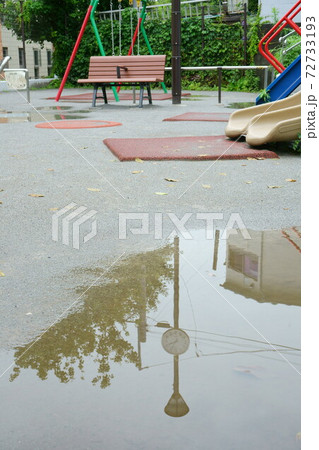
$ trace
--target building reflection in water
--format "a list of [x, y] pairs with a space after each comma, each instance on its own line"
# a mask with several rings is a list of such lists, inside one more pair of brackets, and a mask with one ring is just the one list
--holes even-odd
[[258, 301], [300, 306], [301, 302], [301, 285], [300, 281], [301, 273], [301, 235], [300, 228], [294, 227], [284, 230], [262, 231], [248, 231], [252, 239], [244, 239], [241, 233], [229, 235], [227, 241], [226, 266], [226, 279], [222, 287], [241, 295]]
[[[150, 314], [158, 311], [161, 299], [166, 298], [170, 292], [169, 287], [173, 283], [174, 289], [172, 301], [173, 307], [173, 317], [166, 320], [173, 322], [172, 326], [167, 322], [157, 323], [157, 327], [167, 328], [162, 335], [162, 348], [173, 357], [173, 392], [164, 410], [167, 415], [180, 418], [189, 412], [189, 408], [180, 393], [179, 366], [179, 357], [189, 349], [190, 339], [186, 332], [179, 327], [180, 312], [179, 307], [179, 239], [175, 238], [173, 243], [156, 250], [128, 257], [117, 266], [111, 268], [100, 285], [91, 287], [83, 286], [77, 292], [81, 295], [86, 292], [83, 304], [77, 311], [71, 313], [30, 343], [15, 349], [15, 366], [11, 375], [11, 381], [18, 377], [22, 369], [34, 369], [41, 380], [45, 380], [51, 372], [63, 383], [67, 383], [79, 376], [84, 377], [86, 358], [91, 356], [94, 360], [96, 375], [90, 382], [104, 389], [112, 383], [112, 368], [115, 364], [128, 363], [142, 371], [142, 344], [146, 343], [148, 330], [147, 319]], [[262, 302], [280, 303], [290, 305], [300, 305], [300, 229], [295, 227], [288, 230], [272, 231], [248, 231], [253, 239], [244, 239], [240, 233], [229, 235], [226, 247], [226, 264], [225, 281], [221, 286], [242, 296]], [[216, 271], [218, 258], [219, 232], [215, 237], [211, 268]], [[137, 331], [137, 350], [132, 338], [131, 324], [135, 324]], [[92, 272], [95, 277], [103, 273], [102, 269]]]

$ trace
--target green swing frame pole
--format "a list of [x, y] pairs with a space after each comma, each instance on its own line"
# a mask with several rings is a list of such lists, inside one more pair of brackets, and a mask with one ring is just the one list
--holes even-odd
[[[153, 55], [154, 55], [154, 53], [148, 39], [145, 28], [144, 29], [144, 24], [146, 17], [146, 12], [147, 0], [142, 0], [142, 11], [140, 16], [142, 19], [140, 27], [141, 32], [143, 36], [148, 49], [150, 54]], [[161, 84], [164, 93], [167, 93], [167, 89], [165, 84], [163, 81]]]
[[[92, 11], [91, 9], [90, 19], [94, 32], [98, 45], [100, 52], [102, 56], [105, 56], [105, 53], [103, 45], [100, 36], [95, 20], [94, 15], [99, 2], [99, 0], [92, 0], [93, 4]], [[113, 96], [114, 94], [115, 99], [118, 103], [119, 97], [117, 92], [115, 86], [112, 86]]]

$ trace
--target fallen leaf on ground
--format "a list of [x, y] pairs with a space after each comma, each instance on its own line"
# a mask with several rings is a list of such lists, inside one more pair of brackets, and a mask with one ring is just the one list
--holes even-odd
[[291, 182], [295, 182], [298, 180], [294, 179], [287, 179], [284, 181]]
[[31, 197], [44, 197], [44, 195], [40, 194], [27, 194]]
[[251, 181], [245, 181], [246, 184], [251, 184], [253, 182]]
[[141, 163], [145, 163], [144, 162], [143, 160], [139, 158], [135, 158], [135, 162]]
[[0, 192], [3, 192], [4, 190], [5, 189], [0, 189]]
[[262, 157], [258, 157], [255, 159], [260, 160], [264, 160], [266, 158]]
[[267, 187], [271, 189], [280, 188], [284, 186], [272, 186], [268, 185]]
[[50, 171], [54, 171], [54, 169], [53, 168], [49, 168], [46, 170]]
[[94, 192], [100, 192], [100, 189], [98, 188], [87, 188], [87, 190]]
[[219, 175], [223, 176], [227, 176], [227, 174], [225, 173], [219, 173]]
[[247, 157], [247, 160], [256, 160], [256, 158], [252, 157]]
[[143, 170], [135, 170], [137, 171], [133, 171], [130, 173], [135, 174], [143, 173]]
[[0, 271], [0, 277], [5, 277], [5, 274], [4, 273]]
[[155, 192], [156, 195], [168, 195], [168, 193], [160, 192]]
[[24, 315], [33, 315], [31, 314], [33, 313], [29, 312]]
[[202, 187], [208, 189], [212, 188], [211, 187], [211, 185], [207, 184], [202, 184]]
[[164, 178], [166, 181], [171, 182], [177, 182], [180, 180], [169, 178]]
[[52, 211], [56, 211], [59, 209], [55, 207], [56, 208], [51, 208], [48, 210]]

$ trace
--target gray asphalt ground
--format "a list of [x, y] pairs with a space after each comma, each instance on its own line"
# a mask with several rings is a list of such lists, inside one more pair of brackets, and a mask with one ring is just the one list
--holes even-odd
[[[154, 213], [163, 213], [163, 240], [175, 229], [167, 215], [169, 211], [181, 219], [186, 212], [191, 214], [187, 224], [188, 230], [203, 228], [206, 222], [196, 219], [196, 213], [221, 213], [224, 219], [215, 222], [218, 229], [225, 227], [232, 213], [238, 213], [247, 229], [278, 229], [300, 225], [300, 156], [284, 150], [277, 152], [281, 159], [259, 160], [120, 162], [103, 143], [103, 138], [118, 138], [223, 135], [226, 123], [198, 122], [162, 122], [165, 118], [188, 112], [232, 112], [228, 105], [235, 102], [254, 102], [256, 95], [251, 93], [222, 92], [222, 104], [218, 104], [217, 92], [192, 92], [192, 97], [183, 99], [181, 105], [172, 105], [172, 100], [158, 101], [141, 109], [127, 101], [91, 108], [90, 104], [49, 100], [56, 95], [56, 90], [31, 91], [31, 105], [27, 103], [22, 93], [4, 92], [0, 93], [0, 117], [17, 115], [17, 123], [0, 123], [1, 162], [0, 201], [1, 226], [0, 289], [1, 300], [0, 310], [2, 326], [0, 340], [5, 349], [28, 341], [56, 319], [77, 299], [74, 288], [83, 282], [86, 276], [84, 269], [101, 267], [105, 269], [123, 255], [139, 252], [161, 245], [163, 241], [154, 237]], [[52, 215], [73, 202], [96, 212], [97, 235], [77, 249], [52, 240]], [[75, 130], [36, 129], [35, 123], [55, 119], [55, 114], [72, 115], [79, 117], [120, 122], [122, 126], [117, 127]], [[118, 238], [119, 213], [150, 213], [150, 233], [146, 235], [129, 234], [126, 240]], [[65, 89], [63, 95], [83, 93], [82, 89]], [[20, 121], [29, 111], [32, 121]], [[58, 106], [65, 108], [59, 112], [51, 108]], [[165, 178], [179, 180], [169, 183]]]

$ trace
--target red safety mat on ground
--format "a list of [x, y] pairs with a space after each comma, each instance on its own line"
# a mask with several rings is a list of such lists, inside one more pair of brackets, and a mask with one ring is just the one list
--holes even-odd
[[114, 138], [106, 139], [102, 142], [122, 161], [129, 161], [138, 158], [146, 160], [201, 160], [234, 159], [261, 158], [278, 158], [277, 154], [266, 149], [252, 149], [246, 142], [232, 141], [223, 136], [206, 136], [184, 137], [155, 138], [127, 139], [118, 139]]

